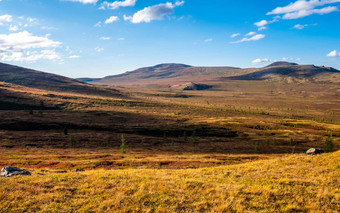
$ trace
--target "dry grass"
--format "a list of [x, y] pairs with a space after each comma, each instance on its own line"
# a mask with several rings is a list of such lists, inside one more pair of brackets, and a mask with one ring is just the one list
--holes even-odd
[[63, 174], [57, 174], [34, 170], [32, 176], [25, 177], [1, 178], [0, 191], [0, 205], [3, 212], [109, 212], [231, 212], [337, 212], [340, 208], [340, 185], [339, 181], [340, 171], [340, 152], [315, 156], [293, 155], [271, 160], [265, 160], [244, 164], [211, 168], [173, 170], [163, 169], [134, 169], [112, 170], [97, 170], [81, 172], [70, 172]]
[[[323, 148], [327, 137], [333, 134], [334, 150], [340, 150], [340, 108], [336, 85], [295, 85], [273, 85], [269, 82], [260, 85], [249, 82], [231, 82], [227, 85], [220, 85], [220, 91], [188, 92], [161, 91], [146, 89], [122, 89], [127, 96], [121, 97], [107, 97], [47, 91], [0, 83], [0, 107], [10, 107], [0, 110], [0, 166], [17, 166], [32, 171], [34, 175], [27, 177], [0, 178], [0, 212], [194, 212], [337, 212], [340, 208], [339, 182], [340, 164], [340, 152], [310, 157], [301, 154], [311, 147]], [[121, 134], [125, 135], [128, 147], [125, 155], [119, 153]], [[68, 135], [64, 135], [63, 128], [68, 128]]]

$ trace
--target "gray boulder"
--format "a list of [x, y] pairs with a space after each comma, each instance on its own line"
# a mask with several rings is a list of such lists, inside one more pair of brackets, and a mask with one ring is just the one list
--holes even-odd
[[324, 150], [316, 148], [311, 148], [307, 150], [306, 153], [306, 154], [311, 155], [315, 155], [324, 153]]
[[5, 167], [1, 169], [0, 176], [7, 177], [11, 177], [17, 175], [30, 175], [32, 174], [28, 171], [23, 170], [16, 167], [11, 167], [7, 166], [9, 167]]

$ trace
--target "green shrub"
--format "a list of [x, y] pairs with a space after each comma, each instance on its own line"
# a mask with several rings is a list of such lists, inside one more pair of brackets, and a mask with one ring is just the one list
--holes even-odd
[[257, 142], [256, 141], [255, 146], [254, 148], [255, 152], [259, 152], [260, 148], [259, 147], [259, 142]]
[[64, 135], [68, 135], [68, 129], [65, 127], [63, 130]]
[[194, 145], [198, 145], [199, 141], [198, 137], [197, 136], [196, 130], [194, 130], [191, 137], [192, 137], [192, 142]]
[[332, 152], [334, 149], [334, 144], [332, 139], [332, 135], [330, 135], [326, 138], [325, 145], [325, 152]]
[[184, 141], [187, 141], [187, 133], [188, 132], [184, 131], [183, 136]]
[[120, 149], [122, 154], [126, 154], [126, 150], [127, 146], [125, 143], [126, 141], [123, 133], [121, 136], [121, 142]]
[[69, 138], [69, 140], [71, 147], [75, 147], [77, 142], [76, 141], [75, 137], [72, 135], [70, 135]]

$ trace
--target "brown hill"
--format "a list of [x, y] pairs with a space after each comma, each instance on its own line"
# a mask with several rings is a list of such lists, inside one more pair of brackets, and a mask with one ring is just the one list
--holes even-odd
[[33, 88], [42, 89], [51, 91], [68, 92], [80, 93], [85, 94], [97, 95], [113, 96], [120, 95], [119, 91], [102, 87], [96, 86], [89, 84], [73, 79], [53, 74], [47, 73], [25, 68], [2, 63], [0, 63], [0, 82], [5, 82], [9, 83], [28, 87]]
[[307, 65], [302, 65], [283, 63], [282, 64], [278, 63], [278, 64], [271, 65], [257, 70], [257, 71], [243, 75], [228, 77], [225, 79], [234, 80], [260, 80], [281, 81], [285, 81], [289, 83], [294, 82], [308, 82], [306, 81], [313, 82], [340, 82], [340, 71], [333, 68], [321, 66]]
[[138, 69], [134, 71], [127, 72], [123, 74], [105, 77], [101, 79], [85, 79], [86, 81], [95, 84], [100, 84], [126, 86], [163, 86], [178, 87], [178, 85], [183, 85], [189, 82], [198, 82], [212, 85], [215, 83], [220, 84], [222, 82], [230, 80], [264, 80], [277, 81], [289, 83], [298, 82], [296, 83], [311, 82], [340, 82], [340, 72], [335, 69], [327, 67], [310, 65], [299, 65], [295, 63], [285, 62], [276, 62], [268, 66], [261, 68], [253, 68], [243, 69], [232, 67], [198, 67], [181, 64], [162, 64], [151, 67], [146, 67]]
[[[194, 82], [199, 82], [212, 80], [222, 76], [230, 76], [237, 75], [240, 73], [244, 73], [240, 68], [230, 67], [195, 67], [187, 65], [181, 64], [161, 64], [156, 66], [140, 68], [134, 71], [127, 72], [123, 74], [105, 77], [101, 79], [94, 79], [90, 82], [96, 84], [119, 85], [152, 85], [156, 84], [161, 85], [173, 85], [185, 83], [193, 81]], [[88, 81], [90, 79], [85, 79]]]

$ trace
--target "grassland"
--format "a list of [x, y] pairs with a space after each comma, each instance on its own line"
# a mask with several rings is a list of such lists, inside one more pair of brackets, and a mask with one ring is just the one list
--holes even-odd
[[[0, 166], [16, 166], [33, 172], [31, 177], [0, 178], [0, 212], [177, 212], [322, 212], [336, 212], [340, 209], [339, 180], [340, 167], [339, 163], [340, 151], [317, 156], [306, 156], [302, 154], [310, 147], [324, 148], [327, 137], [331, 137], [335, 151], [340, 150], [340, 109], [338, 85], [309, 83], [295, 85], [266, 82], [230, 81], [226, 84], [221, 84], [210, 91], [173, 91], [167, 88], [154, 89], [146, 88], [118, 88], [122, 95], [112, 97], [42, 90], [0, 82]], [[120, 153], [121, 136], [126, 138], [127, 154]]]
[[209, 168], [173, 170], [169, 169], [134, 169], [108, 170], [93, 170], [81, 172], [71, 172], [60, 174], [42, 170], [36, 170], [32, 176], [1, 179], [0, 192], [0, 205], [3, 212], [22, 212], [26, 211], [43, 212], [208, 212], [330, 212], [337, 212], [340, 208], [340, 185], [339, 181], [340, 169], [340, 152], [318, 156], [293, 155], [269, 160], [263, 160], [244, 164]]

